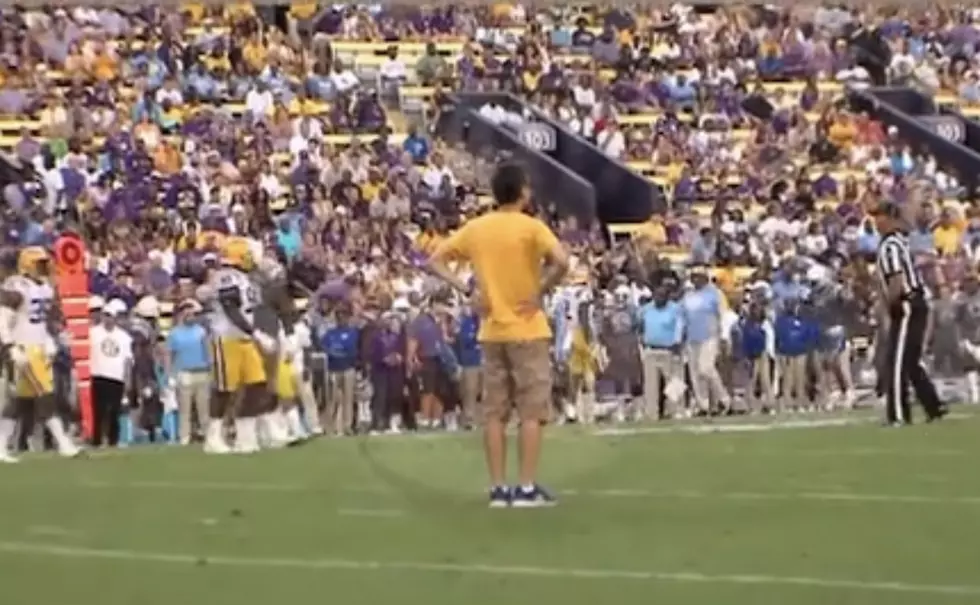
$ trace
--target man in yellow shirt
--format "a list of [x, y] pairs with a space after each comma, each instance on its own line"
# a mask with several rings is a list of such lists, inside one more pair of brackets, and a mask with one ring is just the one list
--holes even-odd
[[850, 150], [857, 136], [857, 130], [853, 121], [849, 115], [841, 113], [837, 115], [834, 121], [830, 126], [828, 132], [828, 139], [841, 150], [846, 151]]
[[312, 23], [312, 19], [317, 15], [320, 9], [318, 3], [314, 1], [304, 0], [296, 0], [290, 3], [290, 7], [287, 16], [287, 29], [290, 39], [296, 42], [300, 41], [302, 36], [308, 34], [309, 27]]
[[662, 246], [667, 244], [667, 234], [662, 215], [654, 211], [649, 218], [647, 222], [643, 223], [635, 232], [635, 237], [640, 245], [645, 248], [651, 248], [657, 246]]
[[[541, 305], [541, 297], [561, 282], [569, 267], [568, 253], [545, 223], [524, 213], [530, 197], [529, 179], [522, 167], [506, 162], [498, 167], [491, 181], [491, 187], [497, 206], [493, 211], [467, 222], [439, 246], [428, 260], [430, 271], [460, 291], [476, 297], [482, 310], [479, 337], [483, 350], [484, 394], [483, 402], [485, 455], [491, 484], [490, 507], [533, 507], [553, 505], [556, 500], [536, 482], [543, 427], [551, 415], [552, 377], [550, 346], [552, 335], [548, 319]], [[520, 418], [519, 447], [519, 485], [510, 489], [505, 482], [506, 426], [513, 409]], [[474, 273], [475, 291], [447, 266], [452, 260], [470, 262]]]
[[933, 231], [934, 245], [941, 256], [951, 256], [956, 254], [961, 248], [963, 232], [961, 226], [954, 221], [949, 209], [943, 208], [939, 221]]

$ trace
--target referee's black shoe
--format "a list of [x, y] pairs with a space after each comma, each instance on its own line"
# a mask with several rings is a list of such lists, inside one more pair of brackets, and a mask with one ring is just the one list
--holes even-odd
[[926, 421], [928, 423], [936, 422], [942, 419], [949, 414], [949, 407], [945, 404], [941, 404], [935, 411], [927, 416]]

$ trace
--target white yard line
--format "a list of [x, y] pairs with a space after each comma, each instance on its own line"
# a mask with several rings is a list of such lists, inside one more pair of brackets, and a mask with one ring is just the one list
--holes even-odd
[[[909, 504], [980, 505], [980, 496], [966, 495], [941, 496], [920, 494], [893, 494], [861, 493], [846, 491], [805, 489], [798, 491], [776, 492], [753, 492], [731, 491], [715, 492], [696, 490], [652, 490], [628, 488], [585, 489], [557, 489], [557, 495], [562, 496], [604, 499], [691, 499], [745, 501], [749, 500], [768, 501], [797, 501]], [[136, 481], [130, 482], [82, 481], [74, 484], [82, 488], [123, 490], [199, 491], [295, 493], [300, 492], [326, 492], [359, 493], [375, 495], [397, 495], [400, 491], [383, 486], [326, 485], [258, 483], [209, 482]], [[44, 489], [44, 483], [28, 483], [16, 488]]]
[[395, 509], [372, 509], [350, 508], [336, 510], [338, 515], [343, 516], [366, 517], [391, 518], [399, 518], [406, 516], [406, 511]]
[[[881, 422], [881, 415], [855, 410], [842, 415], [838, 412], [825, 415], [773, 417], [769, 420], [748, 421], [744, 419], [693, 419], [674, 421], [667, 423], [647, 423], [590, 427], [580, 427], [568, 425], [551, 429], [546, 439], [556, 441], [577, 441], [592, 436], [602, 438], [617, 438], [669, 434], [693, 434], [704, 435], [732, 433], [819, 429], [874, 425]], [[395, 443], [410, 444], [417, 441], [474, 439], [476, 435], [466, 432], [437, 431], [416, 433], [407, 432], [396, 435], [363, 435], [353, 438], [367, 443]], [[86, 456], [93, 459], [165, 454], [169, 451], [187, 452], [189, 448], [169, 445], [146, 445], [129, 448], [105, 449], [86, 452]], [[980, 417], [980, 406], [958, 406], [958, 412], [948, 415], [946, 421]], [[313, 441], [308, 445], [312, 447], [351, 439], [322, 438]], [[28, 454], [29, 459], [59, 458], [53, 451]], [[968, 455], [965, 451], [937, 450], [945, 453], [935, 455]], [[879, 450], [883, 456], [893, 453], [901, 455], [903, 450]], [[878, 450], [863, 448], [864, 455], [877, 455]], [[792, 455], [796, 452], [808, 450], [787, 450], [783, 455]], [[921, 455], [930, 456], [930, 450], [924, 450]], [[516, 434], [516, 429], [509, 429], [508, 434]], [[844, 449], [839, 451], [847, 456], [849, 450]], [[193, 446], [189, 449], [200, 451], [199, 446]]]
[[[881, 418], [875, 415], [865, 416], [855, 415], [843, 417], [786, 418], [755, 422], [723, 420], [713, 421], [687, 421], [665, 425], [627, 426], [595, 429], [591, 434], [600, 437], [626, 437], [648, 435], [679, 433], [702, 434], [756, 432], [765, 432], [785, 430], [799, 430], [846, 427], [876, 424], [881, 422]], [[965, 413], [955, 413], [949, 415], [946, 420], [955, 420], [975, 417], [975, 414]]]
[[320, 570], [360, 572], [406, 572], [440, 574], [464, 574], [476, 576], [502, 576], [565, 580], [664, 582], [668, 583], [779, 586], [791, 586], [847, 592], [854, 591], [885, 592], [980, 597], [980, 585], [922, 584], [893, 581], [873, 581], [795, 576], [742, 574], [709, 574], [692, 571], [670, 571], [547, 567], [470, 563], [448, 563], [417, 561], [377, 561], [342, 559], [308, 559], [198, 555], [134, 550], [85, 548], [34, 542], [0, 542], [0, 552], [55, 558], [116, 561], [134, 563], [198, 566], [213, 565], [237, 568]]

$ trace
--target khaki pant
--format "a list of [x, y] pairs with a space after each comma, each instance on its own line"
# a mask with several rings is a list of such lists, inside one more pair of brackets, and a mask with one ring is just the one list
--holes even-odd
[[212, 380], [210, 371], [179, 372], [176, 377], [176, 397], [178, 406], [179, 426], [178, 430], [181, 443], [186, 444], [190, 443], [192, 436], [192, 413], [196, 412], [198, 425], [203, 429], [210, 418], [210, 409], [212, 390]]
[[[657, 418], [661, 407], [661, 396], [664, 392], [664, 388], [673, 380], [683, 380], [683, 365], [678, 355], [668, 349], [643, 348], [642, 353], [644, 392], [642, 414], [643, 418]], [[676, 412], [676, 402], [664, 395], [663, 408], [664, 415], [668, 417], [674, 416]]]
[[482, 394], [483, 384], [483, 374], [481, 366], [474, 366], [470, 367], [462, 367], [460, 377], [460, 392], [462, 417], [461, 421], [464, 426], [471, 426], [476, 424], [479, 420], [476, 410], [479, 401]]
[[779, 358], [779, 363], [781, 378], [781, 399], [780, 412], [786, 407], [800, 409], [807, 406], [809, 401], [807, 390], [807, 355], [783, 356]]
[[485, 420], [496, 420], [506, 423], [515, 410], [521, 422], [548, 422], [552, 413], [552, 371], [550, 347], [552, 343], [547, 339], [510, 342], [491, 342], [483, 344], [484, 362], [484, 386], [483, 397], [480, 404], [481, 414]]
[[821, 363], [818, 372], [818, 392], [825, 403], [834, 391], [848, 392], [853, 389], [853, 380], [851, 368], [851, 353], [849, 345], [845, 345], [844, 350], [820, 354]]
[[[772, 359], [768, 354], [764, 354], [750, 362], [750, 381], [747, 388], [746, 399], [750, 410], [757, 411], [763, 408], [775, 411], [775, 392], [772, 371]], [[757, 385], [760, 392], [760, 396], [755, 395]]]
[[332, 371], [328, 373], [327, 403], [322, 421], [323, 428], [327, 431], [338, 435], [342, 435], [351, 429], [354, 418], [354, 409], [356, 395], [357, 379], [356, 371], [353, 369], [342, 371]]
[[719, 352], [719, 342], [716, 337], [700, 343], [691, 343], [688, 348], [692, 387], [695, 396], [698, 402], [698, 406], [703, 410], [708, 410], [713, 399], [715, 405], [726, 405], [731, 401], [717, 367]]
[[301, 374], [295, 377], [298, 397], [305, 418], [308, 424], [310, 430], [317, 431], [320, 426], [319, 411], [311, 380], [304, 380]]

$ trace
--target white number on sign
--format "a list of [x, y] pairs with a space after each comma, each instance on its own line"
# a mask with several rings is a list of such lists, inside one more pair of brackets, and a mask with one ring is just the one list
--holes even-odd
[[554, 128], [546, 124], [533, 122], [522, 125], [518, 133], [520, 142], [530, 148], [537, 151], [554, 151], [556, 147], [556, 134]]
[[934, 133], [946, 140], [958, 144], [964, 142], [966, 134], [964, 125], [961, 120], [951, 116], [928, 116], [919, 119], [930, 125]]

